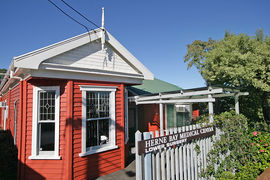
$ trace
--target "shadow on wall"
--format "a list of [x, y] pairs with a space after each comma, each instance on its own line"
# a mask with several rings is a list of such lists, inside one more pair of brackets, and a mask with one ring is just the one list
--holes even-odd
[[[17, 147], [12, 143], [14, 143], [13, 138], [10, 131], [8, 130], [9, 131], [0, 130], [0, 177], [1, 180], [16, 180], [17, 178], [17, 169], [18, 161], [17, 156], [18, 158], [18, 152]], [[31, 173], [33, 179], [39, 179], [41, 180], [46, 179], [40, 175], [30, 168], [28, 167], [24, 167], [26, 172], [29, 173]], [[21, 164], [21, 168], [22, 167], [26, 165]]]

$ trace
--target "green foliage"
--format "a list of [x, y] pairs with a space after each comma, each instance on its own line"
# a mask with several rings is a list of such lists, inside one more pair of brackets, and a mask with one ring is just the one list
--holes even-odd
[[199, 71], [207, 84], [218, 85], [222, 85], [228, 87], [238, 88], [241, 90], [250, 92], [250, 96], [241, 98], [241, 107], [245, 107], [244, 114], [250, 119], [257, 121], [263, 118], [270, 124], [270, 100], [270, 37], [264, 35], [262, 30], [257, 30], [256, 35], [254, 36], [249, 36], [245, 34], [239, 34], [237, 35], [232, 33], [226, 32], [224, 38], [218, 41], [211, 40], [207, 41], [203, 41], [195, 40], [192, 44], [188, 45], [188, 51], [185, 57], [185, 62], [188, 62], [188, 68], [195, 66]]
[[5, 69], [0, 69], [0, 82], [2, 78], [3, 80], [4, 76], [3, 74], [6, 73], [7, 70]]
[[[255, 131], [254, 128], [249, 128], [247, 119], [245, 116], [236, 114], [232, 111], [233, 112], [225, 112], [219, 115], [215, 115], [215, 123], [218, 128], [223, 132], [220, 137], [220, 139], [215, 142], [212, 149], [209, 154], [208, 157], [209, 164], [205, 172], [202, 173], [202, 176], [209, 178], [213, 176], [217, 179], [254, 179], [270, 166], [270, 133], [266, 131]], [[258, 127], [262, 130], [264, 129], [262, 124]]]

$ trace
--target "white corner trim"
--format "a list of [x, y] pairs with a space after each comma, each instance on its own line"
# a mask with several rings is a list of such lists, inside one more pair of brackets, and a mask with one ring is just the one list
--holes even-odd
[[[33, 105], [32, 110], [33, 108], [32, 117], [32, 143], [31, 156], [28, 158], [36, 159], [40, 158], [41, 159], [49, 159], [53, 158], [54, 159], [60, 157], [59, 154], [59, 138], [60, 110], [60, 87], [58, 86], [39, 86], [41, 87], [34, 86], [33, 89]], [[54, 154], [46, 155], [39, 155], [39, 153], [37, 150], [38, 143], [37, 139], [38, 137], [37, 133], [38, 125], [38, 101], [39, 103], [38, 95], [38, 91], [40, 91], [41, 90], [45, 90], [43, 91], [50, 90], [54, 90], [56, 94], [55, 105], [55, 121], [54, 119], [55, 125], [55, 145], [54, 149], [55, 149], [52, 153]]]
[[94, 150], [92, 150], [85, 152], [80, 153], [79, 156], [82, 157], [93, 154], [107, 151], [112, 150], [119, 148], [117, 145], [112, 145], [114, 146], [108, 146]]

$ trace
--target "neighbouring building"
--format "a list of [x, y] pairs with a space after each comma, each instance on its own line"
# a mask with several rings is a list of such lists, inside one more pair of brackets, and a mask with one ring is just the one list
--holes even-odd
[[[142, 132], [159, 130], [160, 128], [159, 103], [154, 103], [142, 104], [136, 105], [135, 100], [134, 102], [134, 97], [145, 96], [152, 96], [162, 94], [179, 92], [183, 90], [183, 89], [175, 85], [156, 78], [153, 80], [144, 80], [141, 85], [136, 85], [128, 87], [130, 100], [128, 109], [129, 113], [129, 124], [130, 130], [129, 137], [134, 136], [136, 130], [140, 130]], [[165, 125], [164, 129], [175, 127], [179, 127], [184, 126], [190, 124], [192, 120], [199, 116], [198, 103], [169, 103], [163, 105], [163, 124]]]

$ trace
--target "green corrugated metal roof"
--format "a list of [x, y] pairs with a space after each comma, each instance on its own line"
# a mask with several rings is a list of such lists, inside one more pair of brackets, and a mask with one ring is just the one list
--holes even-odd
[[160, 80], [155, 78], [154, 80], [143, 80], [143, 83], [144, 84], [140, 85], [131, 86], [130, 89], [132, 91], [138, 95], [143, 95], [159, 93], [163, 92], [174, 91], [181, 90], [183, 89], [173, 84]]

